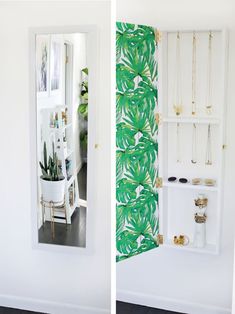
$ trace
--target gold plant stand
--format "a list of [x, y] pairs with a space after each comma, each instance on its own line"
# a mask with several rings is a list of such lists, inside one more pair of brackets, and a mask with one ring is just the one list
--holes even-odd
[[55, 202], [51, 201], [49, 202], [44, 200], [42, 196], [41, 196], [42, 214], [42, 224], [44, 229], [45, 217], [45, 211], [46, 207], [50, 209], [51, 230], [52, 238], [53, 239], [55, 239], [55, 210], [59, 210], [64, 213], [66, 222], [66, 227], [68, 222], [67, 219], [67, 215], [66, 211], [65, 200], [62, 201], [64, 202]]

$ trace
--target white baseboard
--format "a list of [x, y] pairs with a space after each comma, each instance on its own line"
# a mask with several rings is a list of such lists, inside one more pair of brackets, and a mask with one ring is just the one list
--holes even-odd
[[18, 309], [27, 310], [45, 313], [54, 314], [111, 314], [110, 310], [106, 309], [102, 309], [90, 307], [74, 305], [75, 304], [69, 304], [53, 302], [42, 300], [28, 298], [24, 298], [15, 296], [7, 295], [0, 295], [0, 306], [13, 308]]
[[123, 290], [117, 290], [117, 300], [130, 303], [143, 305], [151, 307], [156, 308], [172, 311], [183, 313], [192, 314], [231, 314], [231, 309], [223, 308], [195, 303], [193, 303], [176, 299], [172, 299], [154, 295], [150, 295]]

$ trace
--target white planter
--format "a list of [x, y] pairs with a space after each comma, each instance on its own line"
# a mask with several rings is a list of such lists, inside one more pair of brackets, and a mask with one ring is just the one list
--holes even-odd
[[53, 201], [51, 202], [56, 202], [58, 203], [63, 202], [64, 198], [65, 190], [65, 179], [58, 181], [48, 181], [41, 178], [41, 183], [43, 200], [48, 202]]

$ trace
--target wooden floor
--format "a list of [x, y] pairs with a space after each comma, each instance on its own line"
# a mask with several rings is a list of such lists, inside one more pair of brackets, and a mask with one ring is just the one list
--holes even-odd
[[[86, 219], [87, 213], [85, 207], [79, 207], [81, 208], [76, 208], [72, 216], [72, 221], [71, 225], [68, 225], [60, 223], [55, 223], [55, 237], [53, 240], [51, 233], [51, 225], [49, 221], [45, 222], [44, 227], [39, 228], [39, 242], [41, 243], [63, 245], [67, 246], [86, 247]], [[86, 200], [87, 192], [87, 168], [86, 163], [80, 170], [78, 175], [78, 179], [79, 195], [81, 199]]]
[[44, 313], [40, 313], [36, 312], [38, 313], [35, 312], [22, 310], [10, 308], [2, 307], [0, 307], [0, 314], [46, 314]]
[[[179, 314], [179, 313], [168, 311], [157, 309], [147, 307], [143, 306], [137, 305], [121, 302], [118, 301], [117, 304], [117, 309], [116, 314]], [[44, 314], [46, 313], [41, 313], [15, 309], [10, 308], [0, 307], [0, 314]]]
[[123, 302], [117, 301], [116, 310], [116, 314], [180, 314], [175, 312], [158, 309], [148, 307], [144, 306], [127, 303]]

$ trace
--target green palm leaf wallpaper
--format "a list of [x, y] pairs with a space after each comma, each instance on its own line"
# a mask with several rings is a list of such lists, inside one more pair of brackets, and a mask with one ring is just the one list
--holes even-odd
[[158, 243], [157, 238], [159, 230], [158, 207], [158, 192], [156, 186], [156, 180], [158, 176], [158, 126], [155, 117], [158, 109], [157, 102], [158, 98], [157, 81], [158, 70], [157, 65], [157, 45], [155, 39], [155, 33], [153, 27], [117, 22], [116, 27], [116, 144], [117, 148], [116, 153], [117, 174], [116, 193], [117, 206], [116, 213], [116, 230], [117, 262], [157, 247]]

